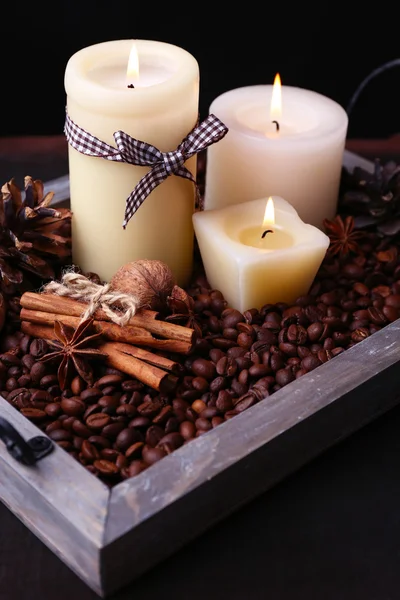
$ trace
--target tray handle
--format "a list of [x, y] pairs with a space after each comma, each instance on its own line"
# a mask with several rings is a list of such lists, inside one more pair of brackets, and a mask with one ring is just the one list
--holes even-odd
[[43, 436], [36, 436], [25, 441], [23, 438], [11, 423], [0, 416], [0, 438], [4, 443], [11, 456], [19, 462], [30, 467], [49, 454], [53, 450], [54, 446], [50, 438]]

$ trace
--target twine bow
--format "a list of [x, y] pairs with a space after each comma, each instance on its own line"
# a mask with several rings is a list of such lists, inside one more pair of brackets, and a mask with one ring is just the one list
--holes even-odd
[[103, 285], [97, 284], [81, 274], [74, 272], [65, 272], [60, 282], [54, 281], [49, 282], [42, 290], [46, 293], [52, 293], [61, 296], [66, 296], [83, 302], [88, 304], [87, 308], [81, 316], [81, 322], [93, 316], [97, 309], [102, 309], [111, 321], [121, 326], [126, 325], [135, 314], [139, 306], [139, 299], [130, 294], [126, 294], [115, 291], [111, 291], [111, 286], [108, 284]]
[[199, 192], [196, 181], [192, 174], [184, 165], [185, 161], [202, 150], [217, 142], [226, 135], [228, 129], [215, 115], [211, 114], [188, 134], [174, 151], [162, 152], [150, 144], [133, 138], [123, 131], [116, 131], [113, 135], [117, 148], [107, 144], [80, 127], [71, 119], [67, 112], [64, 130], [68, 143], [80, 153], [113, 161], [129, 163], [135, 165], [152, 167], [139, 181], [127, 199], [124, 218], [122, 226], [125, 229], [129, 221], [153, 189], [163, 182], [167, 177], [174, 174], [194, 182], [197, 196]]

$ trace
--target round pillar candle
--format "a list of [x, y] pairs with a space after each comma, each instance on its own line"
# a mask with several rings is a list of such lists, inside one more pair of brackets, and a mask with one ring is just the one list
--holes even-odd
[[283, 197], [295, 207], [303, 221], [321, 228], [324, 218], [333, 218], [336, 212], [348, 118], [344, 109], [334, 101], [313, 91], [287, 86], [281, 87], [281, 103], [277, 109], [272, 101], [274, 85], [259, 85], [239, 88], [226, 92], [214, 100], [209, 109], [230, 128], [224, 139], [208, 149], [204, 208], [215, 209], [267, 196], [277, 195]]
[[206, 276], [211, 287], [220, 290], [230, 306], [242, 312], [254, 308], [259, 310], [265, 304], [274, 304], [280, 302], [293, 303], [297, 297], [307, 294], [329, 246], [330, 240], [321, 230], [302, 221], [293, 206], [282, 198], [274, 196], [271, 200], [274, 208], [274, 217], [266, 220], [267, 197], [222, 208], [197, 212], [193, 216], [194, 227]]
[[[68, 115], [77, 125], [102, 141], [115, 147], [114, 132], [121, 130], [130, 136], [153, 145], [162, 152], [174, 151], [196, 124], [199, 110], [199, 69], [196, 59], [185, 50], [167, 43], [148, 40], [118, 40], [93, 45], [79, 51], [69, 59], [65, 73], [65, 85]], [[93, 271], [108, 282], [121, 265], [137, 259], [163, 260], [170, 267], [179, 285], [186, 285], [191, 277], [194, 235], [192, 220], [195, 192], [193, 183], [175, 175], [170, 176], [153, 190], [130, 220], [125, 230], [122, 226], [127, 198], [149, 168], [85, 155], [69, 146], [69, 167], [72, 220], [72, 249], [73, 261], [86, 272]], [[128, 75], [128, 69], [133, 43], [137, 49], [138, 74]], [[196, 177], [196, 156], [184, 164]]]

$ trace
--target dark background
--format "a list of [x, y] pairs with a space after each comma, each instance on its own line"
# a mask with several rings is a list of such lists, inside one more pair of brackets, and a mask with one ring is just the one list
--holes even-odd
[[[283, 84], [308, 88], [333, 98], [345, 108], [361, 81], [377, 67], [398, 57], [398, 24], [385, 6], [368, 5], [351, 13], [336, 8], [334, 4], [324, 5], [302, 3], [298, 6], [257, 3], [227, 4], [193, 2], [156, 4], [149, 2], [82, 0], [68, 0], [61, 4], [42, 2], [13, 2], [6, 0], [1, 9], [1, 37], [0, 70], [2, 81], [1, 91], [0, 136], [33, 134], [38, 135], [60, 134], [63, 130], [65, 99], [63, 78], [66, 64], [71, 55], [85, 46], [108, 40], [126, 38], [156, 39], [179, 45], [193, 54], [199, 62], [201, 79], [200, 108], [201, 116], [205, 116], [212, 100], [222, 92], [245, 85], [272, 83], [275, 73], [280, 72]], [[351, 115], [348, 133], [350, 137], [384, 137], [400, 131], [398, 104], [399, 100], [400, 67], [396, 67], [375, 78], [363, 92]]]

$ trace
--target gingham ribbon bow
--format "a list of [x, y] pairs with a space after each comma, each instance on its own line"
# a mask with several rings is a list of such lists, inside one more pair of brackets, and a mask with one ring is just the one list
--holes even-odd
[[124, 230], [129, 221], [153, 189], [163, 182], [167, 177], [173, 174], [191, 180], [195, 185], [197, 195], [199, 192], [196, 181], [192, 174], [184, 165], [185, 161], [197, 153], [222, 139], [229, 130], [215, 115], [211, 114], [188, 134], [174, 151], [162, 152], [150, 144], [131, 137], [123, 131], [118, 131], [113, 134], [117, 148], [107, 144], [80, 127], [66, 114], [66, 120], [64, 130], [68, 143], [79, 152], [89, 156], [100, 157], [111, 161], [124, 162], [136, 165], [152, 167], [137, 184], [127, 199], [123, 225]]

